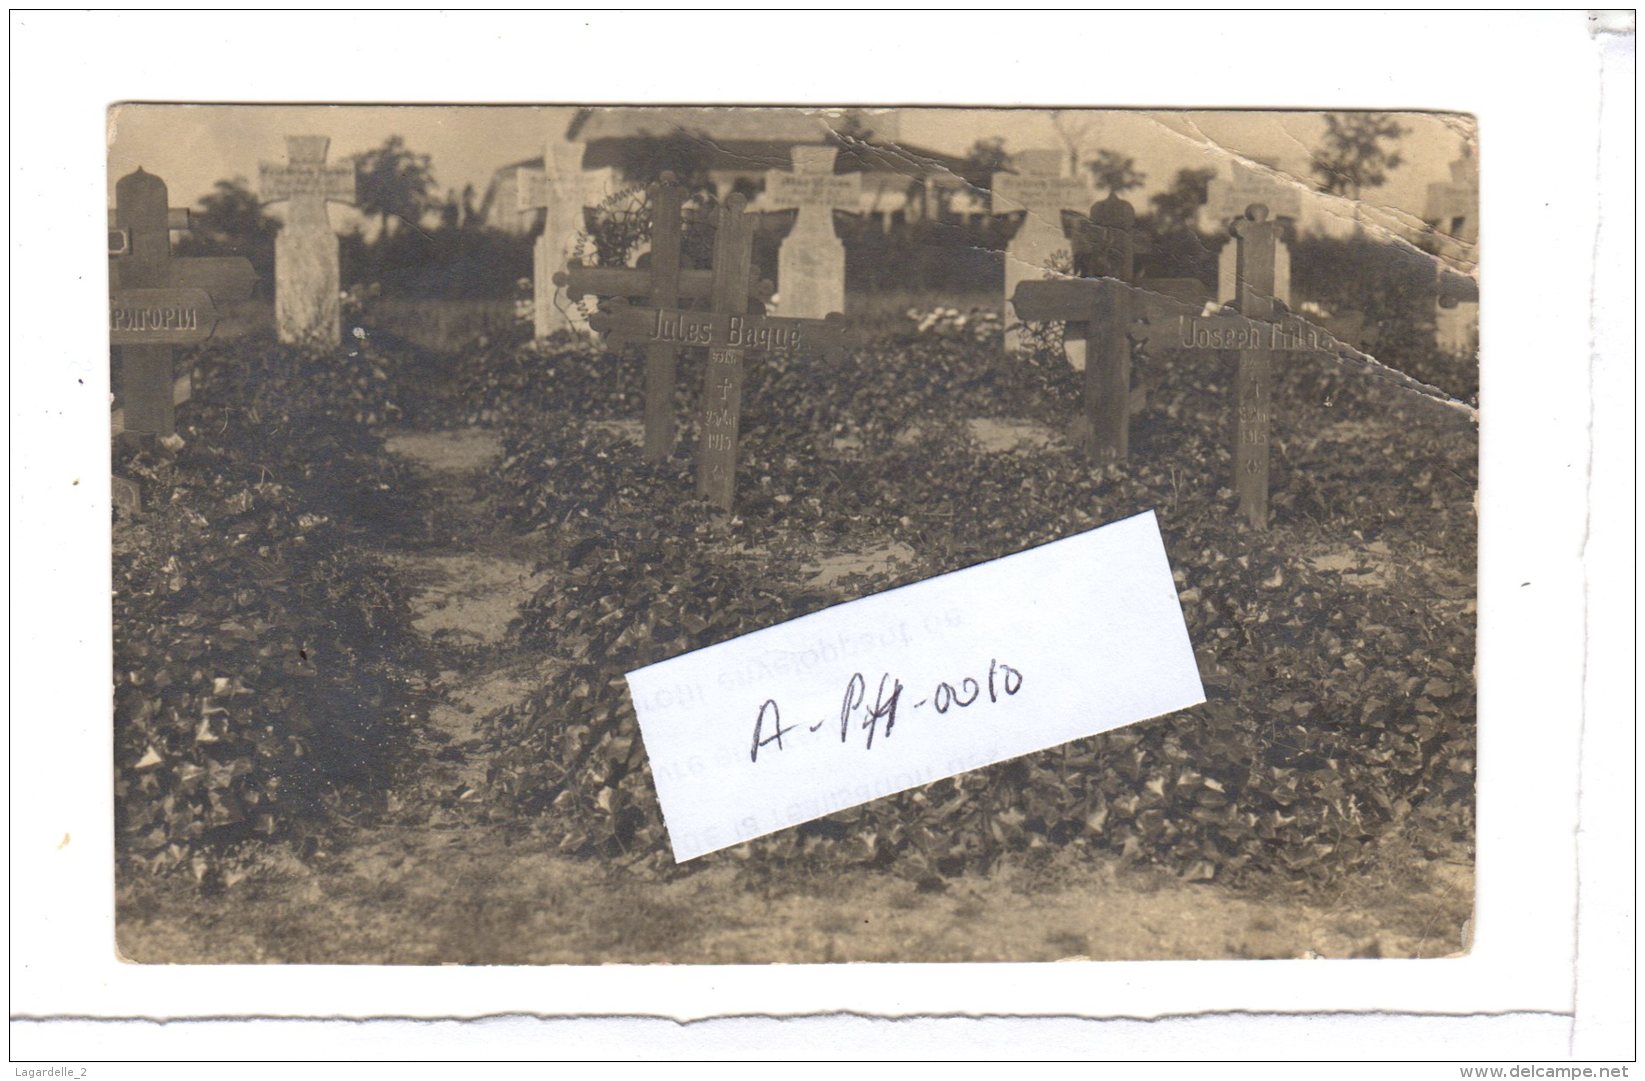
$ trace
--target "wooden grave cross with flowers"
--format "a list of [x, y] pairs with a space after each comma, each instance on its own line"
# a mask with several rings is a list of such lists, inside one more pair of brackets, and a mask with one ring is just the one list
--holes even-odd
[[743, 358], [749, 350], [801, 355], [830, 354], [861, 344], [861, 335], [846, 325], [843, 314], [833, 313], [823, 319], [780, 318], [748, 313], [754, 219], [747, 211], [747, 199], [734, 193], [717, 208], [709, 311], [693, 311], [662, 305], [639, 307], [619, 298], [604, 304], [589, 324], [612, 344], [643, 344], [650, 348], [707, 348], [708, 355], [696, 468], [697, 493], [725, 511], [732, 509], [744, 373]]

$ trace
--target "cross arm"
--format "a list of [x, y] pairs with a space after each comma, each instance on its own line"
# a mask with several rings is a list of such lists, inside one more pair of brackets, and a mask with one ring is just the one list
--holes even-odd
[[[167, 210], [167, 229], [175, 231], [191, 230], [191, 210], [186, 207], [172, 207]], [[110, 230], [119, 229], [118, 211], [110, 208], [107, 213], [107, 225]]]
[[196, 344], [209, 339], [218, 319], [218, 313], [208, 292], [199, 288], [136, 288], [114, 290], [110, 296], [110, 342], [115, 346]]
[[776, 212], [817, 208], [856, 213], [861, 211], [861, 174], [808, 174], [775, 170], [767, 173], [767, 187], [753, 209], [760, 212]]
[[612, 300], [589, 319], [590, 326], [612, 345], [664, 343], [681, 346], [715, 349], [746, 349], [789, 354], [839, 356], [849, 349], [862, 346], [865, 339], [860, 330], [847, 324], [843, 315], [835, 312], [823, 319], [801, 319], [721, 312], [688, 311], [632, 306], [621, 300]]
[[1057, 278], [1044, 280], [1019, 282], [1010, 300], [1019, 319], [1031, 322], [1056, 321], [1082, 321], [1089, 318], [1095, 304], [1105, 288], [1117, 284], [1104, 279], [1070, 278]]
[[1202, 317], [1203, 303], [1148, 289], [1146, 282], [1132, 285], [1104, 278], [1061, 278], [1019, 283], [1011, 300], [1018, 317], [1029, 322], [1088, 322], [1098, 311], [1097, 303], [1104, 290], [1118, 290], [1130, 299], [1128, 307], [1132, 320], [1126, 331], [1131, 340], [1161, 348], [1230, 348], [1253, 347], [1259, 342], [1280, 342], [1274, 348], [1329, 352], [1329, 335], [1299, 319], [1289, 318], [1282, 324], [1263, 323], [1230, 313]]
[[[111, 258], [129, 255], [131, 250], [131, 230], [120, 224], [118, 211], [110, 208], [107, 214], [108, 254]], [[182, 231], [191, 229], [190, 212], [188, 208], [167, 208], [167, 229], [173, 231]]]
[[1179, 314], [1199, 314], [1203, 309], [1205, 288], [1197, 279], [1147, 279], [1134, 283], [1124, 283], [1112, 278], [1067, 278], [1020, 282], [1012, 297], [1012, 303], [1020, 318], [1029, 321], [1078, 321], [1088, 318], [1092, 305], [1103, 289], [1119, 289], [1130, 297], [1132, 310], [1140, 318], [1174, 317]]
[[1163, 303], [1153, 303], [1142, 320], [1133, 324], [1129, 332], [1134, 341], [1160, 349], [1225, 350], [1251, 349], [1332, 356], [1361, 355], [1355, 347], [1340, 340], [1327, 329], [1294, 315], [1287, 314], [1271, 322], [1248, 318], [1228, 310], [1207, 316], [1164, 298], [1156, 298]]

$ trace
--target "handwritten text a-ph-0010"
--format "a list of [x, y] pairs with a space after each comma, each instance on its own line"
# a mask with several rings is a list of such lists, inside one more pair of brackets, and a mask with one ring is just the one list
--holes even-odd
[[[905, 688], [901, 681], [887, 672], [880, 675], [872, 705], [867, 701], [868, 680], [858, 671], [846, 682], [837, 719], [840, 743], [848, 742], [854, 724], [865, 733], [864, 750], [872, 750], [883, 719], [883, 738], [890, 739], [895, 728]], [[903, 716], [928, 707], [940, 715], [999, 702], [1002, 697], [1015, 697], [1023, 687], [1023, 672], [997, 659], [990, 659], [985, 676], [962, 676], [956, 681], [939, 681], [927, 696], [909, 704]], [[790, 736], [790, 744], [808, 734], [820, 733], [835, 718], [825, 717], [810, 725], [783, 725], [778, 700], [769, 697], [762, 702], [756, 714], [749, 755], [751, 763], [758, 763], [762, 749], [774, 744], [777, 752], [785, 749], [784, 736]]]

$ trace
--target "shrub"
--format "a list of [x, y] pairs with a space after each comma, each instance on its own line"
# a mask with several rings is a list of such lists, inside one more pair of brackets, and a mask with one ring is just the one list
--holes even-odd
[[376, 282], [384, 296], [396, 297], [463, 299], [513, 299], [518, 279], [532, 275], [534, 237], [478, 228], [442, 228], [431, 231], [406, 228], [372, 244], [356, 231], [341, 236], [341, 280], [345, 287]]
[[[1201, 707], [889, 797], [711, 856], [820, 867], [869, 862], [921, 879], [1064, 843], [1087, 844], [1161, 865], [1189, 879], [1326, 881], [1373, 858], [1379, 839], [1425, 816], [1436, 846], [1469, 836], [1473, 785], [1472, 624], [1441, 622], [1400, 589], [1351, 596], [1301, 554], [1320, 528], [1372, 544], [1396, 522], [1465, 561], [1472, 555], [1472, 462], [1465, 423], [1407, 408], [1381, 384], [1328, 362], [1296, 364], [1276, 386], [1275, 529], [1254, 544], [1232, 511], [1225, 427], [1232, 377], [1213, 359], [1179, 352], [1145, 368], [1151, 403], [1134, 428], [1134, 460], [1106, 473], [1059, 446], [979, 456], [963, 423], [969, 415], [1018, 415], [1057, 424], [1077, 407], [1079, 378], [1064, 364], [1044, 369], [1000, 356], [997, 343], [937, 333], [940, 318], [924, 331], [883, 338], [839, 360], [764, 358], [748, 368], [737, 514], [727, 521], [691, 498], [688, 454], [651, 467], [631, 440], [575, 414], [638, 416], [634, 360], [616, 362], [561, 348], [534, 361], [544, 377], [500, 417], [509, 456], [491, 482], [508, 514], [552, 538], [551, 585], [525, 607], [513, 633], [564, 664], [529, 700], [485, 719], [496, 791], [508, 807], [536, 808], [553, 843], [566, 852], [645, 858], [660, 873], [673, 867], [623, 672], [842, 601], [1010, 553], [1149, 508], [1158, 507], [1211, 701]], [[819, 548], [895, 543], [914, 550], [914, 562], [826, 584], [811, 579], [804, 559]], [[1395, 413], [1402, 437], [1369, 472], [1327, 432]], [[687, 416], [697, 372], [681, 364]]]
[[1292, 295], [1295, 306], [1309, 300], [1336, 312], [1355, 310], [1365, 312], [1367, 326], [1376, 328], [1376, 339], [1369, 351], [1380, 361], [1464, 401], [1478, 401], [1478, 366], [1475, 356], [1451, 357], [1436, 347], [1434, 313], [1439, 293], [1438, 270], [1434, 258], [1406, 245], [1383, 243], [1366, 236], [1347, 238], [1300, 236], [1292, 246]]
[[198, 360], [194, 396], [179, 418], [180, 449], [115, 447], [115, 471], [141, 482], [149, 508], [137, 519], [117, 519], [113, 530], [116, 819], [119, 851], [127, 866], [159, 872], [188, 868], [207, 886], [233, 878], [238, 845], [252, 838], [292, 840], [310, 846], [333, 817], [356, 814], [379, 796], [409, 733], [403, 719], [408, 697], [404, 670], [414, 661], [406, 599], [386, 566], [358, 549], [360, 531], [391, 523], [407, 536], [417, 532], [406, 503], [410, 477], [386, 459], [368, 427], [394, 414], [382, 358], [357, 348], [346, 355], [311, 354], [251, 341], [209, 348]]

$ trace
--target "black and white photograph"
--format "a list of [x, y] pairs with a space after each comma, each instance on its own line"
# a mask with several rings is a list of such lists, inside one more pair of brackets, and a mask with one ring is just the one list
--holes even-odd
[[278, 1076], [294, 1061], [409, 1078], [587, 1062], [1115, 1062], [1141, 1077], [1207, 1064], [1231, 1077], [1380, 1076], [1624, 1077], [1637, 1056], [1635, 12], [1624, 10], [569, 9], [21, 10], [9, 13], [8, 1053], [19, 1078]]
[[772, 106], [113, 103], [108, 112], [114, 875], [119, 956], [136, 964], [534, 965], [1447, 958], [1469, 953], [1474, 911], [1481, 251], [1480, 186], [1492, 151], [1468, 113], [1437, 111]]

